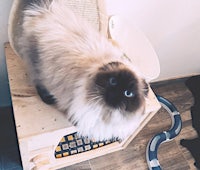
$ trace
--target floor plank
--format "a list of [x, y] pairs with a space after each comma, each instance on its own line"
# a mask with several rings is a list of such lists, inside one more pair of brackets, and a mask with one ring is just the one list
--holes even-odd
[[58, 169], [61, 170], [91, 170], [90, 162], [88, 161], [86, 161], [84, 162], [70, 166], [67, 166], [69, 167]]

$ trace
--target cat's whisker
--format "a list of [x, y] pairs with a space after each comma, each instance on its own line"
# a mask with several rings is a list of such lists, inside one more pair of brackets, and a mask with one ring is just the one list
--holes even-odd
[[101, 101], [102, 101], [102, 97], [100, 96], [93, 96], [95, 97], [89, 96], [91, 97], [89, 101], [88, 102], [90, 103], [97, 102], [97, 103]]

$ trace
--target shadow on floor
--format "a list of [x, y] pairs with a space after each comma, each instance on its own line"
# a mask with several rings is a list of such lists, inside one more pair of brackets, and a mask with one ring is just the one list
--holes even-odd
[[0, 107], [0, 149], [0, 170], [21, 170], [23, 169], [21, 163], [19, 150], [18, 146], [16, 133], [15, 126], [12, 109], [11, 107]]

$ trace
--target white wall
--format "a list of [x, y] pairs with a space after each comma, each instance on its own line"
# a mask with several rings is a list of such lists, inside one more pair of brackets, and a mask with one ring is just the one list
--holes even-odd
[[162, 80], [166, 79], [186, 76], [194, 74], [200, 74], [200, 0], [164, 0], [166, 1], [157, 0], [106, 0], [108, 10], [110, 14], [118, 14], [124, 16], [130, 22], [131, 22], [141, 29], [148, 38], [149, 39], [158, 55], [160, 63], [161, 68], [161, 72], [158, 80]]
[[[156, 51], [159, 57], [161, 68], [161, 72], [159, 78], [159, 80], [167, 79], [176, 77], [180, 77], [200, 73], [200, 0], [167, 0], [163, 1], [159, 0], [106, 0], [108, 9], [114, 14], [120, 14], [125, 16], [129, 21], [133, 23], [142, 30], [149, 39]], [[4, 54], [3, 47], [4, 42], [8, 41], [7, 32], [7, 25], [10, 8], [13, 0], [1, 0], [0, 3], [0, 73], [2, 69], [1, 63], [3, 63], [2, 59]]]

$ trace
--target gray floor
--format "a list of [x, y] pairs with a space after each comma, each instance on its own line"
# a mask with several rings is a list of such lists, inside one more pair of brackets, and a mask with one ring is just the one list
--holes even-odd
[[1, 107], [0, 110], [0, 152], [0, 170], [22, 170], [22, 168], [19, 153], [18, 145], [17, 141], [15, 128], [13, 116], [11, 107]]

